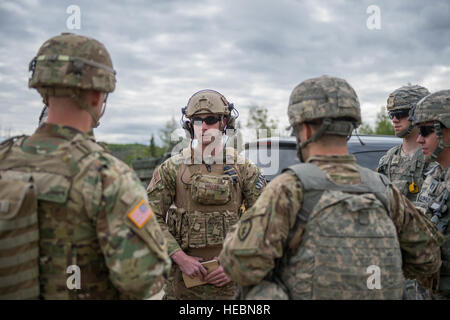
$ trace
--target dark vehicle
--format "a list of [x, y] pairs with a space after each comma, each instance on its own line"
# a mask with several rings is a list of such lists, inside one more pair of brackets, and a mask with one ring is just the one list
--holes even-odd
[[[254, 142], [245, 144], [244, 155], [252, 161], [258, 166], [264, 170], [267, 181], [271, 180], [280, 173], [283, 169], [300, 162], [297, 156], [296, 145], [296, 141], [295, 137], [274, 137], [266, 139], [260, 139]], [[364, 144], [363, 146], [355, 135], [348, 140], [348, 149], [349, 153], [355, 155], [358, 165], [366, 167], [375, 170], [378, 165], [379, 160], [391, 147], [402, 144], [402, 139], [393, 136], [359, 135], [360, 139]]]

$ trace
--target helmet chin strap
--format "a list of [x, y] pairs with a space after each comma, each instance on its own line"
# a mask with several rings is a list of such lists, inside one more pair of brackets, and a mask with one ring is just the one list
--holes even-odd
[[94, 111], [92, 107], [87, 103], [85, 99], [82, 99], [79, 95], [75, 94], [74, 93], [71, 97], [79, 106], [82, 109], [88, 112], [90, 115], [93, 121], [92, 128], [96, 128], [100, 125], [99, 120], [101, 116], [97, 116]]
[[317, 141], [325, 132], [332, 123], [332, 120], [329, 118], [325, 118], [323, 121], [321, 126], [319, 130], [312, 135], [309, 139], [304, 142], [300, 142], [299, 147], [302, 148], [309, 144], [309, 143]]
[[408, 128], [407, 129], [397, 133], [395, 133], [395, 137], [396, 136], [400, 138], [403, 138], [410, 134], [412, 131], [414, 127], [414, 125], [410, 124]]
[[439, 144], [438, 145], [430, 156], [425, 157], [425, 160], [429, 162], [434, 161], [436, 161], [439, 155], [442, 151], [445, 147], [446, 148], [450, 147], [450, 142], [448, 143], [444, 143], [441, 125], [439, 121], [434, 121], [433, 125], [435, 129], [436, 136], [438, 140]]
[[297, 152], [297, 156], [301, 163], [305, 163], [304, 162], [303, 156], [301, 151], [302, 147], [301, 146], [302, 144], [299, 138], [297, 136], [296, 138], [297, 142], [296, 146]]
[[[302, 157], [301, 149], [307, 146], [309, 143], [314, 142], [321, 138], [325, 133], [331, 134], [342, 135], [348, 136], [349, 138], [354, 128], [355, 130], [357, 126], [355, 123], [350, 123], [347, 121], [337, 121], [330, 118], [325, 118], [323, 121], [319, 130], [314, 133], [310, 138], [303, 142], [300, 141], [298, 137], [298, 133], [296, 133], [297, 145], [297, 156], [301, 162], [304, 162], [303, 155]], [[362, 145], [365, 144], [359, 139]]]

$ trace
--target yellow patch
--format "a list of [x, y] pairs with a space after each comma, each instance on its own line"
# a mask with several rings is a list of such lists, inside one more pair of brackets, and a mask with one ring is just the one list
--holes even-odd
[[145, 200], [144, 199], [139, 202], [139, 204], [128, 214], [128, 218], [139, 228], [142, 228], [149, 220], [153, 215], [153, 212]]
[[418, 187], [413, 181], [409, 186], [409, 192], [414, 194], [418, 193]]

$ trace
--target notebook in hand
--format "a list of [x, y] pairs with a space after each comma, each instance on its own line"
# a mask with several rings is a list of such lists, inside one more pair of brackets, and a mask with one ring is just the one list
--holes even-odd
[[[189, 288], [201, 285], [208, 283], [206, 282], [201, 280], [199, 276], [197, 277], [191, 278], [187, 275], [184, 273], [182, 273], [183, 279], [187, 289], [188, 288]], [[218, 261], [216, 260], [210, 260], [201, 263], [205, 269], [206, 269], [208, 274], [215, 270], [219, 267]]]

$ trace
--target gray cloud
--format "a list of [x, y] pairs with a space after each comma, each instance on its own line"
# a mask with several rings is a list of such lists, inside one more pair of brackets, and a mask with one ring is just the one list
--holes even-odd
[[[391, 91], [409, 82], [425, 85], [432, 91], [448, 88], [450, 73], [450, 23], [449, 4], [445, 0], [429, 2], [417, 1], [293, 1], [289, 0], [213, 1], [55, 1], [21, 0], [0, 2], [0, 137], [7, 130], [17, 133], [31, 133], [35, 128], [42, 104], [38, 95], [27, 87], [28, 63], [46, 39], [61, 32], [66, 32], [67, 6], [74, 4], [81, 7], [81, 29], [77, 33], [96, 38], [103, 42], [110, 52], [117, 72], [117, 89], [110, 97], [106, 114], [95, 134], [101, 140], [111, 142], [148, 142], [151, 133], [156, 134], [172, 116], [178, 121], [181, 108], [195, 91], [205, 88], [220, 90], [241, 112], [241, 122], [245, 125], [249, 106], [258, 104], [269, 108], [269, 114], [283, 126], [287, 125], [286, 107], [290, 92], [298, 83], [308, 78], [328, 74], [347, 79], [359, 95], [365, 122], [373, 123], [377, 113]], [[372, 4], [379, 6], [381, 13], [381, 30], [370, 30], [366, 27], [367, 7]]]

